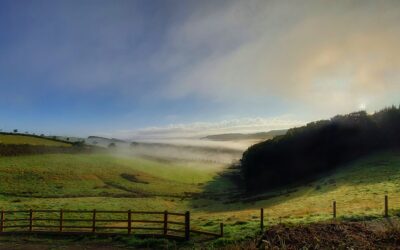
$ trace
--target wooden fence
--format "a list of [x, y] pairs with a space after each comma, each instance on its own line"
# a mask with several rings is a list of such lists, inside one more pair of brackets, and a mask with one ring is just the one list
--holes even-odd
[[85, 210], [31, 210], [5, 211], [1, 210], [0, 227], [0, 234], [11, 233], [46, 233], [71, 234], [83, 234], [87, 233], [94, 234], [107, 234], [111, 235], [120, 234], [130, 234], [182, 239], [189, 240], [191, 233], [201, 234], [210, 236], [223, 237], [223, 224], [221, 223], [219, 233], [208, 232], [199, 230], [191, 229], [190, 222], [190, 212], [178, 213], [165, 211], [161, 212], [147, 211], [123, 211]]
[[[389, 217], [389, 200], [388, 195], [385, 195], [384, 197], [383, 212], [383, 216], [385, 217]], [[337, 217], [337, 204], [335, 200], [332, 203], [332, 217], [335, 221]], [[261, 208], [260, 211], [260, 229], [263, 230], [264, 230], [264, 208]]]

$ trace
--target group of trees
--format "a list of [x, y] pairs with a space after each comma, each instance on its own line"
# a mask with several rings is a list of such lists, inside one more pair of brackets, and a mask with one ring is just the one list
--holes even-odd
[[[18, 129], [13, 129], [12, 132], [14, 133], [18, 133]], [[0, 133], [3, 133], [3, 131], [4, 130], [0, 129]], [[27, 133], [29, 132], [24, 132]]]
[[324, 120], [310, 123], [305, 126], [288, 130], [287, 134], [252, 146], [244, 153], [240, 163], [241, 175], [248, 192], [255, 192], [312, 178], [320, 174], [335, 168], [345, 163], [374, 152], [400, 147], [400, 108], [394, 106], [369, 115], [363, 111], [349, 114], [336, 116], [329, 120]]

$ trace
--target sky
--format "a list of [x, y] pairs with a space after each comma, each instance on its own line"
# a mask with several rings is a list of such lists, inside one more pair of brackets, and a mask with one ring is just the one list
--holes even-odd
[[400, 1], [374, 1], [364, 0], [320, 1], [218, 0], [206, 1], [186, 0], [118, 1], [90, 0], [23, 1], [1, 0], [0, 5], [0, 129], [7, 131], [14, 129], [38, 133], [84, 136], [103, 135], [121, 138], [198, 136], [209, 133], [244, 132], [255, 132], [299, 126], [307, 122], [359, 110], [375, 111], [390, 105], [399, 105], [400, 89]]

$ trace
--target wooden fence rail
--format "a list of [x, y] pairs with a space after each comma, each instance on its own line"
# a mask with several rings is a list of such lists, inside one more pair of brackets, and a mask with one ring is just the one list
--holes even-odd
[[[148, 235], [178, 238], [188, 240], [190, 239], [190, 233], [194, 233], [220, 237], [223, 235], [223, 224], [221, 224], [220, 233], [215, 233], [202, 231], [191, 229], [190, 224], [190, 212], [180, 213], [164, 211], [163, 212], [145, 211], [135, 211], [129, 210], [125, 211], [89, 210], [31, 210], [1, 210], [0, 223], [0, 233], [18, 233], [22, 232], [39, 233], [62, 233], [60, 234], [92, 233], [122, 234], [125, 230], [125, 234]], [[108, 217], [115, 216], [111, 219]]]
[[[388, 195], [385, 195], [384, 197], [383, 214], [384, 217], [389, 217], [389, 200]], [[332, 203], [332, 217], [335, 221], [337, 217], [337, 204], [335, 200]], [[264, 208], [261, 208], [260, 211], [260, 226], [262, 232], [264, 229]]]

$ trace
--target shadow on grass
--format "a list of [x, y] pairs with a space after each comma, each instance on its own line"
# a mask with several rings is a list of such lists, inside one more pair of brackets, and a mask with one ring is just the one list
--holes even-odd
[[203, 188], [203, 192], [193, 198], [190, 202], [191, 207], [205, 212], [236, 211], [259, 208], [258, 201], [267, 201], [262, 205], [266, 208], [288, 202], [292, 199], [299, 198], [308, 195], [321, 195], [329, 193], [337, 189], [342, 186], [349, 186], [360, 189], [360, 194], [370, 195], [385, 192], [385, 185], [378, 190], [372, 189], [369, 185], [394, 182], [400, 178], [400, 156], [399, 151], [391, 151], [373, 155], [353, 162], [345, 165], [332, 171], [319, 175], [311, 177], [307, 180], [303, 180], [294, 184], [258, 193], [246, 193], [243, 187], [238, 168], [233, 167], [215, 177], [212, 181], [208, 182]]

